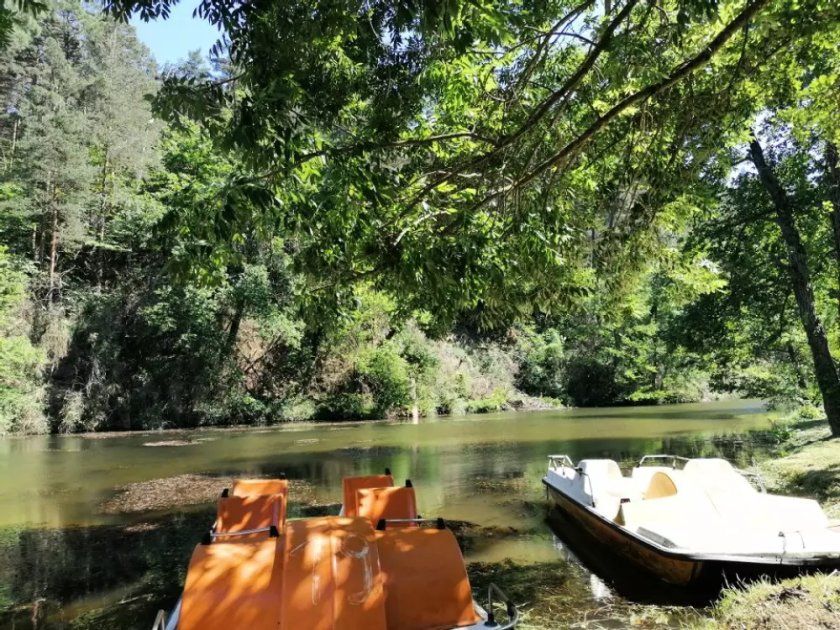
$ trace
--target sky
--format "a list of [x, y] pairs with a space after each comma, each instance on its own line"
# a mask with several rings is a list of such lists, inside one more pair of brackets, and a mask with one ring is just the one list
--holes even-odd
[[139, 39], [150, 48], [159, 66], [187, 58], [188, 52], [199, 48], [205, 57], [208, 53], [210, 48], [219, 37], [219, 31], [206, 21], [191, 16], [198, 2], [180, 2], [173, 7], [169, 19], [165, 20], [159, 19], [145, 23], [136, 16], [131, 19], [131, 23], [136, 29]]

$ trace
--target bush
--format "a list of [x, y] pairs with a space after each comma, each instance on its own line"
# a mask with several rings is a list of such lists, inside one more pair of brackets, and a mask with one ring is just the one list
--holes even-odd
[[817, 407], [807, 404], [799, 407], [796, 413], [796, 418], [803, 420], [815, 420], [823, 418], [823, 414]]
[[354, 420], [375, 418], [375, 410], [376, 406], [372, 396], [368, 394], [350, 393], [344, 392], [329, 397], [316, 406], [314, 418], [324, 420]]
[[621, 401], [623, 397], [616, 380], [616, 375], [612, 367], [591, 359], [579, 358], [568, 363], [566, 370], [566, 393], [573, 405], [581, 407], [611, 405]]
[[516, 384], [518, 388], [528, 395], [539, 397], [547, 396], [555, 398], [562, 398], [566, 393], [563, 381], [564, 371], [564, 349], [562, 339], [557, 331], [550, 330], [544, 334], [538, 334], [526, 331], [520, 335], [519, 342], [520, 364], [516, 379]]
[[412, 403], [411, 380], [409, 376], [409, 364], [403, 357], [398, 354], [397, 349], [393, 343], [387, 343], [382, 346], [371, 351], [364, 356], [358, 367], [358, 374], [363, 386], [371, 395], [373, 402], [373, 413], [380, 416], [386, 416], [393, 413], [404, 412]]
[[472, 400], [467, 403], [467, 410], [472, 413], [488, 413], [500, 411], [504, 409], [508, 402], [508, 395], [503, 389], [498, 388], [493, 391], [489, 397], [477, 400]]

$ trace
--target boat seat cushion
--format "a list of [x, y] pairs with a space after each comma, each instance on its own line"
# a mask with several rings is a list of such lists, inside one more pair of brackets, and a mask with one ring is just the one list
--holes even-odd
[[[284, 526], [286, 517], [286, 495], [278, 494], [276, 495], [261, 495], [255, 496], [219, 498], [217, 508], [217, 516], [215, 524], [215, 531], [219, 533], [226, 532], [232, 533], [275, 526], [281, 532]], [[266, 537], [269, 533], [248, 534], [247, 536]], [[222, 539], [227, 537], [218, 537]]]
[[245, 480], [236, 480], [231, 487], [230, 496], [237, 497], [267, 495], [271, 495], [278, 494], [287, 495], [288, 482], [284, 479], [247, 479]]
[[347, 477], [343, 478], [343, 515], [349, 517], [354, 517], [358, 516], [357, 494], [358, 490], [365, 489], [387, 487], [394, 487], [393, 476], [387, 473], [386, 475], [378, 475]]
[[[380, 519], [390, 520], [395, 519], [418, 519], [414, 487], [392, 487], [390, 488], [378, 488], [362, 489], [357, 491], [357, 504], [358, 516], [368, 518], [375, 528]], [[394, 523], [393, 528], [408, 527], [417, 527], [417, 523]]]

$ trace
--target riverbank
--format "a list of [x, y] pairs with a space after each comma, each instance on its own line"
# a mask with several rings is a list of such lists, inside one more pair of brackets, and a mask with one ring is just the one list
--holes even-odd
[[[725, 590], [713, 611], [713, 618], [695, 626], [695, 630], [808, 630], [813, 628], [840, 629], [840, 573], [819, 574], [775, 582], [761, 581], [744, 588], [737, 587]], [[832, 438], [826, 420], [799, 420], [778, 425], [776, 431], [781, 441], [777, 450], [778, 456], [759, 463], [759, 468], [765, 480], [768, 492], [817, 499], [830, 520], [840, 519], [840, 438]]]

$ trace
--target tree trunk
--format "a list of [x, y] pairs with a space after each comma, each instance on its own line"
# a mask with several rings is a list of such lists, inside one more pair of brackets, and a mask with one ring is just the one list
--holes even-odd
[[838, 283], [837, 294], [838, 321], [840, 321], [840, 171], [838, 150], [835, 144], [830, 142], [826, 144], [825, 159], [826, 178], [832, 210], [829, 214], [833, 237], [833, 249], [836, 267], [835, 271]]
[[16, 116], [14, 121], [12, 137], [10, 156], [9, 163], [9, 169], [13, 168], [15, 159], [16, 148], [17, 144], [17, 137], [19, 125], [19, 118]]
[[228, 354], [232, 352], [235, 348], [241, 323], [244, 314], [245, 302], [241, 299], [236, 302], [235, 308], [228, 332], [228, 334], [225, 349]]
[[100, 221], [98, 254], [97, 287], [98, 291], [102, 292], [105, 261], [105, 251], [103, 246], [104, 242], [108, 209], [107, 179], [109, 163], [107, 147], [106, 146], [103, 164], [101, 182], [101, 190], [99, 219]]
[[772, 167], [767, 164], [761, 146], [755, 137], [750, 144], [750, 155], [765, 188], [773, 201], [776, 211], [776, 221], [779, 226], [786, 246], [788, 257], [787, 268], [798, 309], [814, 362], [815, 374], [822, 397], [826, 415], [833, 435], [840, 436], [840, 376], [830, 351], [826, 332], [817, 313], [815, 301], [806, 254], [795, 220], [793, 208], [786, 192], [780, 184]]
[[58, 207], [55, 202], [54, 195], [50, 194], [50, 206], [52, 214], [52, 230], [50, 258], [49, 277], [49, 282], [48, 305], [52, 306], [54, 299], [54, 295], [56, 284], [56, 275], [58, 252], [58, 230], [59, 224]]

